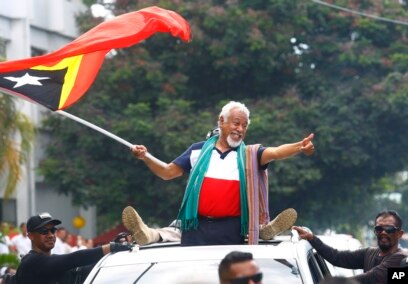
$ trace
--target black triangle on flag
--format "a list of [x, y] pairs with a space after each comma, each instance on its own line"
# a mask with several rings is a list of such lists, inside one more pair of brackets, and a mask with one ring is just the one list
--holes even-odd
[[42, 70], [28, 69], [5, 73], [0, 73], [0, 89], [4, 89], [10, 91], [15, 95], [24, 97], [34, 101], [52, 110], [57, 110], [59, 105], [62, 89], [64, 82], [64, 78], [67, 72], [68, 68], [56, 70]]

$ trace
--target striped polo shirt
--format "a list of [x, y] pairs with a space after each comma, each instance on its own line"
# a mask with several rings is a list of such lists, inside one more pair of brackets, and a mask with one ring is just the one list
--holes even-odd
[[[217, 218], [237, 216], [240, 216], [240, 186], [236, 147], [223, 153], [214, 147], [212, 153], [209, 166], [204, 178], [199, 199], [198, 214], [202, 216], [209, 216]], [[197, 161], [199, 155], [205, 141], [203, 141], [191, 145], [187, 150], [172, 162], [181, 167], [188, 174]], [[260, 147], [258, 151], [258, 162], [262, 154], [265, 148]], [[267, 168], [268, 165], [265, 165], [261, 168]]]

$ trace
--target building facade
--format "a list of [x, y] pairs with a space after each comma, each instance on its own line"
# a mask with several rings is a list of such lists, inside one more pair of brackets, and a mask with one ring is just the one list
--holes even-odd
[[[0, 1], [0, 57], [10, 60], [21, 59], [48, 53], [57, 50], [77, 37], [79, 33], [76, 24], [76, 15], [88, 8], [79, 0], [14, 0], [12, 1]], [[7, 200], [2, 199], [4, 193], [0, 191], [0, 221], [5, 221], [16, 225], [26, 221], [29, 216], [44, 211], [50, 212], [54, 217], [61, 219], [63, 226], [75, 234], [80, 234], [86, 238], [94, 237], [96, 233], [96, 211], [94, 207], [87, 210], [73, 206], [69, 196], [61, 195], [47, 185], [37, 171], [38, 164], [44, 155], [44, 149], [50, 134], [38, 132], [36, 136], [28, 162], [23, 168], [23, 178], [19, 183], [13, 197]], [[35, 126], [40, 126], [44, 117], [54, 114], [43, 107], [17, 98], [16, 102], [18, 110], [26, 114]], [[85, 226], [80, 229], [74, 227], [72, 220], [77, 216], [82, 216], [86, 221]]]

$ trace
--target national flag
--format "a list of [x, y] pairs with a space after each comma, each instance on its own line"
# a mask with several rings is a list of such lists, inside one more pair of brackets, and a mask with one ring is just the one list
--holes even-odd
[[190, 28], [188, 22], [176, 12], [153, 6], [133, 12], [127, 13], [106, 21], [98, 25], [62, 48], [54, 52], [44, 55], [25, 59], [9, 61], [0, 63], [0, 90], [10, 93], [42, 105], [54, 111], [68, 108], [83, 96], [89, 88], [97, 75], [107, 53], [113, 49], [129, 47], [149, 37], [158, 32], [167, 32], [186, 41], [190, 40]]

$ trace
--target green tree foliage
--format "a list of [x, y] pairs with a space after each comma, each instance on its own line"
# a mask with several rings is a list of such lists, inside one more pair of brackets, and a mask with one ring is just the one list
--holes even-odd
[[13, 99], [11, 96], [0, 93], [0, 188], [4, 190], [3, 198], [9, 198], [13, 193], [19, 180], [21, 179], [22, 174], [22, 170], [21, 166], [26, 162], [34, 136], [34, 127], [27, 117], [22, 113], [16, 110]]
[[[299, 222], [316, 229], [329, 227], [350, 229], [368, 223], [379, 209], [374, 197], [387, 189], [379, 186], [382, 178], [406, 169], [408, 141], [404, 136], [408, 121], [406, 70], [407, 62], [406, 26], [379, 21], [336, 10], [308, 1], [145, 1], [138, 3], [122, 0], [116, 3], [114, 14], [120, 14], [153, 5], [177, 11], [190, 22], [193, 38], [189, 44], [165, 34], [158, 34], [140, 44], [126, 49], [116, 50], [116, 54], [107, 59], [89, 94], [79, 103], [71, 108], [71, 112], [108, 130], [133, 143], [146, 145], [152, 154], [167, 162], [179, 155], [192, 143], [204, 139], [206, 132], [215, 125], [221, 106], [230, 99], [245, 102], [251, 110], [251, 124], [245, 143], [260, 143], [271, 146], [298, 141], [311, 132], [315, 133], [316, 154], [312, 157], [297, 157], [270, 164], [270, 207], [271, 216], [288, 207], [295, 207], [299, 213]], [[98, 206], [101, 229], [118, 220], [122, 209], [129, 204], [135, 206], [149, 222], [164, 225], [176, 216], [184, 190], [186, 178], [165, 182], [156, 177], [122, 145], [71, 121], [54, 118], [45, 123], [52, 139], [41, 167], [47, 181], [61, 192], [72, 193], [77, 204]], [[377, 1], [362, 1], [352, 7], [390, 18], [408, 19], [404, 7], [387, 2], [380, 5]], [[83, 28], [96, 23], [88, 14], [79, 18]], [[349, 1], [338, 1], [339, 5], [348, 5]]]

